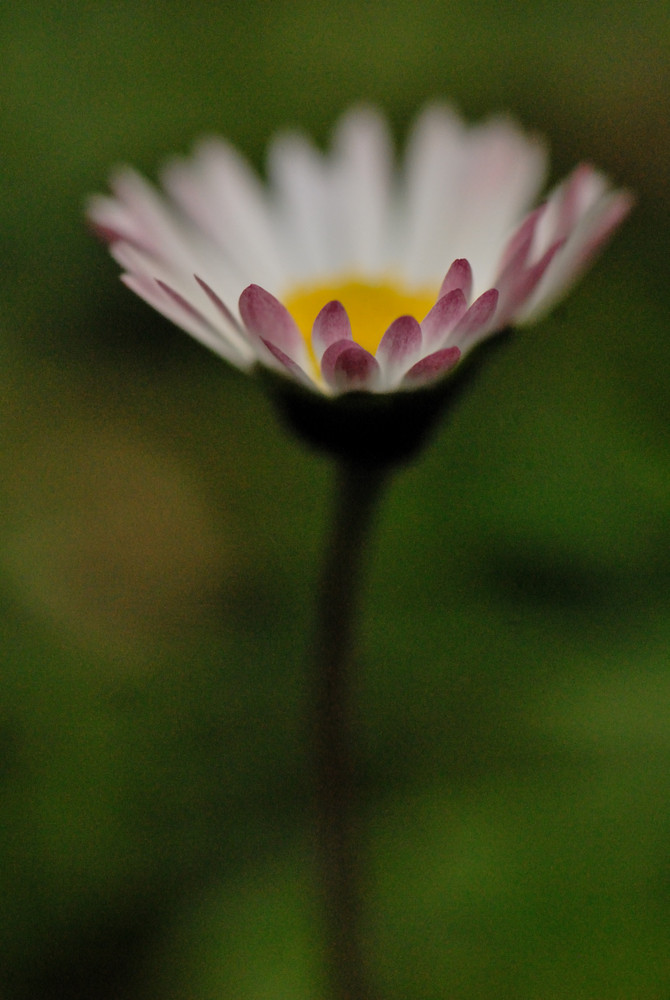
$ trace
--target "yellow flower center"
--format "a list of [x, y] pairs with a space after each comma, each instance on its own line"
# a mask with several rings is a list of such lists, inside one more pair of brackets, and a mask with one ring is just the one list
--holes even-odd
[[389, 281], [369, 282], [356, 279], [344, 279], [329, 285], [307, 286], [295, 289], [282, 299], [284, 304], [293, 317], [311, 352], [311, 330], [316, 317], [325, 304], [334, 300], [340, 301], [348, 313], [354, 341], [374, 355], [385, 331], [394, 320], [403, 315], [411, 315], [421, 321], [434, 305], [436, 298], [436, 290], [423, 288], [414, 289]]

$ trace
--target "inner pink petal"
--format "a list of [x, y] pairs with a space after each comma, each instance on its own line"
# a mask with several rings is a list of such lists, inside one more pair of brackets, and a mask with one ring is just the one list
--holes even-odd
[[503, 252], [498, 271], [499, 278], [505, 275], [509, 271], [513, 271], [525, 264], [529, 256], [537, 227], [547, 208], [546, 202], [533, 211], [525, 218], [509, 240]]
[[322, 374], [327, 382], [335, 388], [346, 390], [360, 389], [370, 387], [379, 375], [379, 366], [375, 358], [368, 352], [358, 345], [348, 340], [342, 340], [331, 345], [324, 354], [321, 363]]
[[312, 332], [312, 346], [317, 357], [321, 357], [328, 347], [342, 340], [352, 340], [351, 326], [347, 312], [342, 303], [337, 300], [330, 301], [321, 309], [314, 322]]
[[391, 365], [401, 363], [420, 350], [422, 341], [422, 335], [421, 328], [417, 320], [411, 316], [401, 316], [390, 325], [384, 334], [377, 350], [377, 358]]
[[424, 340], [424, 347], [429, 348], [436, 345], [445, 338], [454, 326], [467, 311], [467, 303], [463, 291], [459, 287], [439, 299], [421, 323], [421, 327]]
[[456, 326], [454, 333], [461, 336], [477, 332], [489, 323], [495, 311], [497, 305], [499, 294], [497, 289], [493, 288], [486, 291], [473, 303]]
[[292, 357], [297, 352], [302, 353], [304, 349], [304, 342], [297, 326], [287, 309], [272, 295], [260, 286], [253, 284], [243, 290], [239, 300], [239, 308], [242, 319], [248, 330], [255, 335], [276, 345], [285, 353]]
[[268, 340], [262, 339], [263, 344], [274, 358], [285, 368], [288, 373], [301, 383], [313, 388], [314, 384], [304, 371], [293, 359], [288, 356], [275, 344]]
[[414, 385], [429, 382], [453, 368], [459, 361], [461, 353], [458, 347], [449, 347], [430, 354], [419, 361], [409, 370], [405, 376], [404, 382]]
[[462, 291], [466, 301], [470, 298], [473, 280], [472, 269], [468, 260], [463, 258], [455, 260], [450, 267], [445, 277], [439, 292], [438, 300], [455, 290], [459, 289]]

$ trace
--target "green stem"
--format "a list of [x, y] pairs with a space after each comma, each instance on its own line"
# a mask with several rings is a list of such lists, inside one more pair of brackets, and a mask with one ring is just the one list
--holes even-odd
[[355, 626], [362, 581], [362, 561], [366, 548], [366, 538], [384, 479], [384, 472], [346, 463], [340, 465], [332, 536], [325, 561], [319, 597], [315, 659], [316, 678], [315, 729], [317, 833], [325, 918], [327, 976], [332, 1000], [373, 1000], [362, 923], [363, 886], [362, 881], [362, 840], [355, 791], [356, 787], [353, 742], [352, 682], [354, 675]]

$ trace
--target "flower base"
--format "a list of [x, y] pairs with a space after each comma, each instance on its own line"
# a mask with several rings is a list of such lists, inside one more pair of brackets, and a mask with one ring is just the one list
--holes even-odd
[[456, 403], [478, 375], [485, 355], [489, 357], [494, 346], [498, 349], [510, 339], [507, 330], [486, 343], [486, 350], [475, 350], [464, 359], [450, 375], [426, 387], [403, 392], [381, 393], [354, 391], [333, 398], [317, 394], [265, 369], [263, 373], [269, 384], [271, 394], [280, 413], [293, 430], [313, 447], [351, 464], [372, 468], [386, 468], [405, 463], [416, 455], [439, 418]]

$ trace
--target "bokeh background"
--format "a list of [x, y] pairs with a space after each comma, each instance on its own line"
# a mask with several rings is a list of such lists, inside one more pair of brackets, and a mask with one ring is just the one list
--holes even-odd
[[127, 160], [153, 176], [163, 159], [209, 131], [225, 133], [262, 169], [266, 138], [283, 125], [301, 126], [323, 143], [336, 116], [353, 101], [370, 100], [387, 111], [399, 143], [425, 100], [447, 97], [471, 119], [506, 109], [550, 139], [554, 177], [589, 158], [639, 195], [636, 212], [585, 282], [551, 317], [495, 353], [480, 380], [415, 464], [398, 475], [380, 516], [370, 564], [360, 679], [362, 762], [371, 850], [370, 935], [386, 997], [406, 1000], [668, 1000], [670, 994], [670, 456], [668, 401], [670, 282], [670, 16], [664, 3], [430, 0], [243, 3], [39, 0], [0, 11], [0, 442], [0, 996], [5, 1000], [218, 1000], [312, 1000], [320, 991], [309, 847], [304, 711], [310, 686], [305, 664], [314, 586], [332, 484], [329, 464], [285, 433], [259, 386], [228, 368], [133, 297], [81, 220], [84, 196], [104, 188], [111, 166]]

